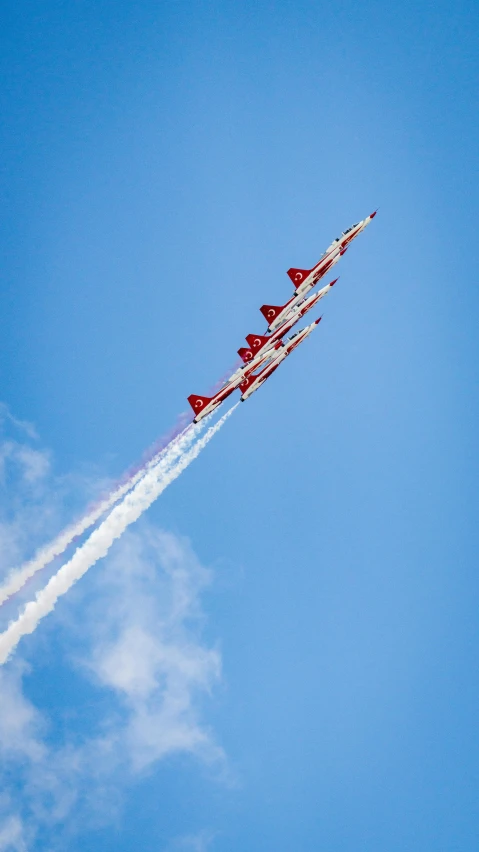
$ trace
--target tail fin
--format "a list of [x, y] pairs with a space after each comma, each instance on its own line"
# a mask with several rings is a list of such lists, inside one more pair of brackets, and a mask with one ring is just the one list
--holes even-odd
[[295, 286], [296, 287], [302, 283], [309, 274], [310, 274], [311, 270], [307, 270], [295, 268], [291, 268], [286, 272]]
[[253, 351], [250, 349], [244, 348], [240, 348], [238, 351], [238, 355], [240, 356], [244, 363], [247, 363], [253, 359]]
[[[256, 353], [271, 339], [267, 336], [257, 335], [250, 334], [246, 336], [246, 340], [248, 343], [252, 352], [252, 353]], [[262, 306], [265, 307], [271, 307], [269, 306]]]
[[212, 398], [194, 395], [190, 395], [187, 399], [195, 414], [199, 414], [211, 401]]
[[285, 306], [281, 306], [263, 305], [260, 310], [267, 322], [270, 323], [279, 315]]
[[257, 379], [257, 375], [251, 374], [251, 375], [247, 377], [243, 380], [239, 386], [242, 395], [245, 391], [246, 391], [251, 384]]

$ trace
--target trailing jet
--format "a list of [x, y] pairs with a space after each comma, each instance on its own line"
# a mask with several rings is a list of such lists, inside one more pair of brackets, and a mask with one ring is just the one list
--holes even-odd
[[[339, 260], [347, 250], [350, 244], [369, 224], [375, 216], [377, 211], [349, 228], [333, 241], [316, 265], [311, 269], [290, 268], [287, 273], [295, 287], [295, 294], [284, 307], [290, 310], [298, 304], [307, 292], [315, 286], [318, 282]], [[263, 305], [261, 311], [269, 323], [268, 332], [272, 332], [279, 327], [280, 323], [284, 321], [285, 313], [281, 312], [275, 317], [267, 314], [273, 306]]]
[[206, 416], [211, 413], [239, 386], [239, 382], [237, 383], [229, 382], [212, 397], [208, 397], [193, 395], [188, 396], [188, 401], [195, 413], [193, 422], [197, 423]]
[[284, 359], [307, 337], [317, 326], [322, 318], [320, 317], [311, 324], [293, 335], [284, 345], [279, 348], [270, 361], [259, 374], [249, 374], [239, 386], [242, 393], [241, 401], [248, 399], [279, 366]]
[[235, 371], [225, 383], [223, 387], [212, 397], [208, 397], [193, 395], [188, 396], [188, 401], [195, 413], [194, 422], [196, 423], [212, 412], [229, 396], [234, 392], [249, 373], [256, 369], [272, 358], [276, 350], [283, 346], [282, 340], [276, 340], [273, 346], [253, 357], [251, 363], [246, 363]]

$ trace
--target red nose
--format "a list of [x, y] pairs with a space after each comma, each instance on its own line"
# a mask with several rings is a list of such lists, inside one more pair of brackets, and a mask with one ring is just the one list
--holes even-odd
[[374, 218], [377, 212], [378, 211], [374, 211], [372, 214], [371, 213], [369, 218], [371, 219]]
[[331, 281], [329, 285], [330, 287], [334, 286], [334, 285], [337, 281], [338, 279], [339, 281], [339, 278], [334, 279], [332, 282]]

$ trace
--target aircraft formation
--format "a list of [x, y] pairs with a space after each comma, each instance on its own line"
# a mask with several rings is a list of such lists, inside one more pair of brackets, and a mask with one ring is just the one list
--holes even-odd
[[370, 223], [376, 214], [377, 210], [367, 217], [344, 231], [339, 238], [335, 239], [321, 257], [317, 264], [311, 269], [290, 268], [287, 273], [295, 288], [292, 298], [284, 306], [264, 305], [259, 309], [268, 323], [268, 327], [264, 335], [256, 335], [250, 334], [246, 336], [247, 348], [239, 348], [238, 353], [244, 364], [234, 372], [213, 397], [190, 395], [188, 400], [195, 414], [193, 422], [198, 422], [217, 408], [238, 388], [241, 393], [241, 401], [248, 399], [278, 367], [287, 356], [314, 331], [322, 317], [286, 339], [286, 336], [301, 318], [305, 316], [322, 298], [328, 294], [338, 279], [335, 279], [315, 293], [310, 294], [318, 282], [326, 275], [345, 253], [351, 243]]

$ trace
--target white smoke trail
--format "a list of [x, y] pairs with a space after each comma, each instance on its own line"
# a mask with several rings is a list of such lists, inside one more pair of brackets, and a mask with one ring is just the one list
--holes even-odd
[[178, 459], [177, 463], [172, 465], [163, 459], [143, 477], [121, 503], [115, 507], [97, 529], [93, 531], [87, 540], [48, 582], [44, 589], [37, 593], [35, 600], [28, 603], [17, 619], [10, 623], [6, 631], [0, 634], [0, 665], [5, 663], [23, 635], [33, 632], [43, 617], [53, 610], [58, 599], [100, 559], [106, 555], [114, 541], [124, 532], [185, 469], [198, 455], [237, 407], [238, 402], [188, 450], [184, 451], [189, 439], [188, 435], [178, 442], [172, 450]]
[[162, 460], [166, 462], [170, 459], [174, 461], [176, 457], [174, 450], [179, 441], [189, 440], [187, 444], [182, 443], [183, 449], [194, 440], [207, 423], [208, 417], [202, 420], [197, 426], [190, 424], [164, 448], [160, 451], [144, 466], [80, 519], [62, 531], [58, 537], [38, 551], [33, 558], [17, 569], [10, 572], [0, 589], [0, 606], [9, 598], [23, 587], [26, 582], [55, 558], [63, 553], [76, 537], [81, 535], [98, 520], [142, 479], [145, 474]]

